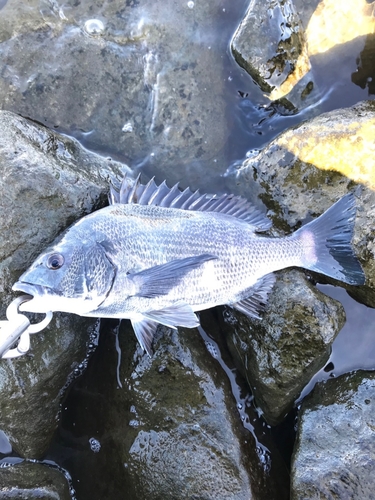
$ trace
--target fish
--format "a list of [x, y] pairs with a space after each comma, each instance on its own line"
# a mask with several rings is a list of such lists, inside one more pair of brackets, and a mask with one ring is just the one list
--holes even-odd
[[356, 213], [355, 197], [351, 192], [345, 195], [320, 216], [285, 237], [272, 237], [266, 234], [272, 225], [271, 220], [244, 198], [230, 194], [210, 195], [188, 189], [180, 190], [177, 183], [170, 189], [165, 181], [157, 186], [153, 178], [146, 184], [142, 184], [139, 176], [134, 182], [125, 176], [118, 190], [110, 186], [109, 205], [78, 220], [52, 243], [20, 277], [12, 289], [29, 294], [33, 298], [21, 305], [20, 310], [39, 313], [60, 311], [91, 317], [129, 319], [142, 349], [152, 356], [152, 340], [159, 324], [173, 328], [182, 327], [193, 328], [199, 326], [198, 311], [226, 304], [250, 317], [260, 319], [266, 307], [268, 297], [275, 281], [275, 272], [288, 267], [298, 267], [319, 273], [351, 285], [362, 285], [365, 281], [365, 275], [351, 245]]

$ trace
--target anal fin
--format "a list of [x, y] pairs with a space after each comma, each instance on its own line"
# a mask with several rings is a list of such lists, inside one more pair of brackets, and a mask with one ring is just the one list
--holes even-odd
[[131, 320], [132, 325], [136, 336], [141, 346], [147, 353], [151, 357], [153, 353], [152, 348], [152, 343], [154, 335], [158, 326], [157, 322], [144, 318], [140, 320]]
[[270, 273], [261, 278], [248, 290], [249, 296], [242, 300], [235, 303], [231, 304], [231, 307], [235, 308], [249, 317], [259, 319], [261, 318], [260, 314], [264, 311], [266, 304], [267, 304], [268, 296], [275, 282], [275, 275], [272, 273]]

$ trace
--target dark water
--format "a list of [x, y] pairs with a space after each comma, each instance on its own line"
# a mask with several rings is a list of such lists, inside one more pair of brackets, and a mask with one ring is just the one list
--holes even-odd
[[309, 392], [318, 381], [326, 380], [332, 377], [336, 377], [345, 373], [359, 369], [375, 370], [375, 309], [370, 308], [360, 304], [353, 300], [343, 288], [326, 285], [317, 285], [320, 290], [335, 299], [340, 301], [345, 308], [346, 316], [346, 323], [333, 343], [331, 356], [327, 363], [313, 378], [301, 395], [301, 399]]

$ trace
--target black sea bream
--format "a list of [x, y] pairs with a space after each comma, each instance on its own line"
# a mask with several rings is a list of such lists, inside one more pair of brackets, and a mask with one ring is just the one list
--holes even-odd
[[275, 279], [273, 272], [291, 266], [301, 267], [318, 272], [350, 284], [363, 284], [365, 279], [362, 269], [351, 248], [351, 241], [355, 217], [355, 200], [352, 194], [346, 195], [323, 214], [291, 235], [283, 238], [273, 238], [258, 234], [270, 228], [271, 222], [244, 199], [233, 195], [212, 196], [193, 193], [188, 189], [182, 192], [175, 185], [171, 190], [164, 182], [158, 187], [153, 180], [143, 186], [138, 179], [134, 183], [125, 178], [119, 191], [111, 189], [110, 205], [83, 218], [74, 224], [48, 248], [20, 278], [12, 289], [29, 293], [34, 298], [21, 306], [22, 310], [33, 312], [63, 311], [85, 316], [130, 319], [141, 346], [150, 354], [152, 338], [159, 323], [171, 327], [194, 327], [200, 324], [195, 312], [222, 304], [228, 304], [250, 316], [257, 317], [264, 306]]

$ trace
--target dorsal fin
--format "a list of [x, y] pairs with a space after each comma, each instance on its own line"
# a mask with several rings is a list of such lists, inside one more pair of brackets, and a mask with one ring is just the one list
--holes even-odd
[[272, 224], [269, 219], [244, 198], [230, 194], [215, 195], [205, 194], [201, 194], [198, 190], [193, 192], [188, 188], [182, 191], [179, 188], [177, 183], [170, 189], [164, 180], [158, 187], [153, 178], [145, 185], [141, 183], [139, 174], [134, 182], [125, 175], [118, 192], [112, 185], [110, 191], [109, 200], [110, 204], [117, 204], [115, 203], [128, 204], [153, 205], [188, 210], [214, 212], [218, 212], [229, 215], [245, 221], [249, 224], [254, 226], [254, 230], [260, 231], [264, 231], [270, 228]]

